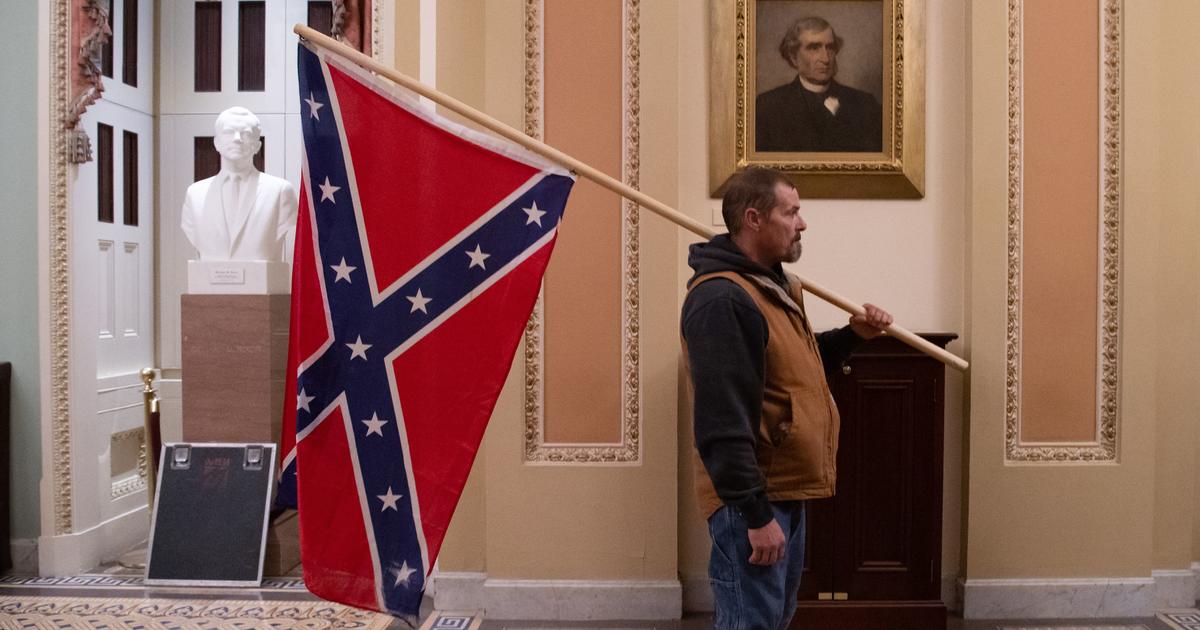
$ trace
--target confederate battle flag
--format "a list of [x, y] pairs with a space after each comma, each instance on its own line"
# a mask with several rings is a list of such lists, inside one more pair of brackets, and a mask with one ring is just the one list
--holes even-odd
[[423, 590], [534, 303], [574, 178], [566, 170], [506, 141], [480, 134], [444, 119], [350, 63], [328, 53], [300, 45], [298, 58], [304, 155], [293, 273], [291, 330], [279, 504], [298, 506], [304, 578], [307, 588], [323, 598], [399, 615], [416, 615]]

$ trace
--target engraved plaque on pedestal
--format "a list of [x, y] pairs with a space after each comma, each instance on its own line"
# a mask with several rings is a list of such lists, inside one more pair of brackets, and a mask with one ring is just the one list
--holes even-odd
[[188, 265], [188, 294], [285, 294], [290, 292], [290, 263], [274, 261], [205, 261], [189, 260]]
[[290, 294], [231, 295], [225, 294], [184, 294], [181, 298], [183, 402], [182, 426], [184, 442], [279, 442], [288, 338]]

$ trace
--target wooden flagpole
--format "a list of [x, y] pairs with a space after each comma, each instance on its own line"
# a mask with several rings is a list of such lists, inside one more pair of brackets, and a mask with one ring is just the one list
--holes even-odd
[[[378, 61], [303, 24], [296, 24], [293, 29], [296, 34], [313, 44], [323, 47], [416, 93], [442, 106], [487, 129], [571, 170], [706, 239], [710, 239], [718, 233], [710, 227], [685, 215], [596, 169], [489, 116]], [[931, 343], [894, 323], [886, 328], [888, 334], [960, 371], [965, 371], [969, 366], [965, 360]], [[852, 314], [865, 314], [862, 306], [808, 279], [800, 278], [803, 288], [810, 293]]]

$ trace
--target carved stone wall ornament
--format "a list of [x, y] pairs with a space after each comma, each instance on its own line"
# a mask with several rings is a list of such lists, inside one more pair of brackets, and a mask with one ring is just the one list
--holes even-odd
[[69, 164], [82, 164], [91, 161], [93, 157], [90, 138], [84, 130], [75, 128], [68, 130], [65, 139], [66, 145], [65, 150]]
[[1022, 224], [1023, 214], [1022, 38], [1023, 0], [1008, 0], [1008, 195], [1007, 247], [1005, 461], [1028, 463], [1081, 462], [1114, 462], [1119, 460], [1119, 416], [1120, 378], [1119, 369], [1121, 174], [1122, 134], [1121, 32], [1122, 0], [1099, 0], [1101, 8], [1100, 64], [1101, 147], [1099, 363], [1097, 367], [1099, 396], [1096, 440], [1090, 442], [1061, 444], [1026, 444], [1021, 441]]
[[378, 20], [369, 19], [375, 16], [375, 10], [380, 3], [369, 0], [333, 0], [332, 31], [334, 37], [339, 40], [368, 55], [373, 55], [373, 51], [379, 47], [373, 32]]
[[99, 98], [103, 90], [102, 73], [100, 67], [103, 46], [110, 41], [112, 33], [108, 23], [111, 12], [111, 0], [74, 0], [70, 36], [73, 48], [77, 51], [71, 79], [71, 100], [63, 124], [68, 128], [74, 128], [87, 108]]

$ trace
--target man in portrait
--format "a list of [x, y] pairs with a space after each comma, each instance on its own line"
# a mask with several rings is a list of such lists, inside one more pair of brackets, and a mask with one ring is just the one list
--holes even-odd
[[785, 34], [779, 46], [779, 53], [796, 72], [795, 80], [760, 94], [756, 99], [755, 133], [757, 151], [795, 152], [876, 152], [882, 150], [882, 112], [880, 104], [872, 94], [836, 82], [837, 58], [843, 42], [829, 22], [819, 17], [809, 16], [797, 20]]

